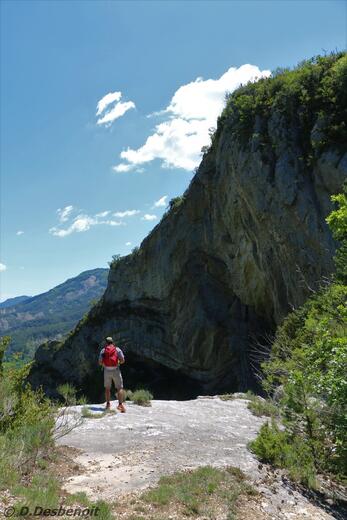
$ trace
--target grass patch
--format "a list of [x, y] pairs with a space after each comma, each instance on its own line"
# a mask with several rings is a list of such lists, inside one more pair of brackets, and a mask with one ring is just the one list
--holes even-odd
[[259, 417], [263, 416], [272, 417], [276, 417], [280, 414], [278, 408], [271, 400], [266, 400], [256, 395], [252, 391], [248, 391], [244, 394], [236, 393], [227, 394], [223, 394], [218, 397], [223, 401], [227, 401], [237, 399], [244, 399], [249, 401], [247, 406], [250, 411], [255, 415]]
[[237, 399], [240, 399], [251, 400], [256, 397], [254, 393], [252, 391], [248, 390], [247, 392], [243, 393], [242, 392], [230, 393], [222, 394], [218, 396], [221, 400], [226, 401]]
[[96, 502], [91, 501], [88, 497], [85, 492], [79, 492], [74, 494], [68, 495], [64, 501], [64, 506], [72, 506], [92, 509], [99, 508], [99, 510], [95, 516], [99, 520], [114, 520], [114, 516], [112, 512], [111, 508], [104, 500], [99, 500]]
[[66, 496], [62, 493], [60, 481], [54, 473], [54, 466], [51, 473], [38, 473], [33, 476], [30, 481], [19, 484], [11, 488], [11, 492], [17, 497], [17, 501], [14, 506], [16, 516], [32, 516], [36, 508], [49, 509], [70, 508], [75, 509], [79, 508], [84, 509], [91, 509], [100, 508], [96, 517], [100, 520], [115, 520], [110, 506], [105, 502], [101, 500], [94, 502], [90, 500], [84, 492], [74, 494], [70, 494]]
[[223, 395], [219, 395], [219, 398], [223, 401], [225, 401], [234, 400], [235, 398], [234, 394], [221, 394]]
[[279, 415], [279, 411], [276, 405], [272, 402], [268, 400], [262, 399], [256, 396], [254, 396], [250, 401], [247, 406], [252, 413], [258, 417], [264, 416], [269, 417], [276, 417]]
[[[221, 511], [231, 519], [236, 511], [236, 504], [241, 495], [252, 495], [256, 494], [255, 490], [247, 481], [246, 477], [240, 469], [231, 467], [223, 469], [206, 466], [194, 470], [176, 473], [169, 476], [162, 477], [156, 487], [144, 493], [141, 497], [141, 502], [147, 505], [151, 510], [155, 507], [155, 519], [159, 514], [164, 518], [173, 511], [184, 517], [206, 515], [210, 518], [217, 518]], [[139, 504], [136, 511], [140, 511]]]
[[151, 400], [153, 399], [153, 395], [147, 390], [143, 389], [140, 389], [133, 392], [127, 391], [127, 395], [128, 399], [132, 400], [135, 404], [142, 406], [151, 406]]
[[35, 507], [39, 506], [45, 508], [54, 508], [58, 507], [60, 501], [59, 496], [60, 487], [59, 483], [55, 477], [46, 473], [44, 474], [38, 474], [33, 477], [30, 483], [30, 486], [19, 484], [12, 488], [13, 495], [20, 497], [15, 507], [18, 514], [24, 507], [28, 507], [30, 511], [35, 510]]

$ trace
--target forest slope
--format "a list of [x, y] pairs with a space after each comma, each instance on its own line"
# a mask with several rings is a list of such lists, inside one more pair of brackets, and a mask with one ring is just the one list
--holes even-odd
[[22, 353], [25, 359], [32, 357], [38, 345], [47, 340], [60, 339], [75, 326], [82, 317], [90, 308], [93, 302], [101, 297], [106, 287], [107, 281], [108, 269], [100, 268], [86, 271], [75, 277], [68, 280], [47, 292], [26, 299], [0, 309], [0, 336], [6, 335], [11, 337], [11, 342], [7, 351], [7, 356], [14, 352]]

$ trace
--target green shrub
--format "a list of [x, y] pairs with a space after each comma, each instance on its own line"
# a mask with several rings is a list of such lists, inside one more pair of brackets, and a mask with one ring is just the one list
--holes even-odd
[[133, 392], [133, 391], [129, 389], [125, 389], [123, 390], [124, 394], [124, 399], [126, 400], [130, 400], [130, 401], [132, 400]]
[[[280, 432], [272, 425], [263, 428], [257, 440], [253, 445], [254, 452], [276, 465], [286, 467], [292, 475], [299, 475], [308, 486], [313, 482], [315, 473], [332, 473], [338, 478], [346, 475], [347, 461], [347, 381], [346, 377], [347, 355], [347, 288], [344, 275], [337, 265], [337, 272], [331, 284], [323, 287], [300, 308], [289, 315], [278, 329], [269, 358], [262, 366], [264, 377], [263, 386], [270, 395], [280, 384], [283, 390], [279, 405], [282, 422], [285, 427], [285, 432]], [[346, 190], [342, 195], [333, 198], [339, 207], [327, 218], [335, 237], [340, 241], [341, 248], [346, 247], [347, 239], [347, 213]], [[284, 442], [286, 447], [281, 457], [275, 450]], [[275, 453], [270, 452], [272, 442]]]
[[181, 206], [185, 199], [185, 197], [183, 194], [182, 196], [178, 196], [173, 198], [169, 201], [169, 206], [170, 210], [175, 210]]
[[332, 201], [338, 205], [337, 209], [331, 212], [327, 219], [326, 219], [332, 231], [334, 238], [341, 243], [335, 255], [336, 275], [336, 280], [345, 285], [347, 284], [347, 182], [345, 182], [343, 193], [342, 193], [332, 197]]
[[287, 469], [290, 476], [293, 480], [300, 482], [312, 488], [316, 487], [316, 471], [312, 452], [307, 444], [298, 436], [291, 437], [288, 431], [279, 429], [274, 420], [271, 424], [266, 423], [262, 426], [259, 434], [255, 440], [250, 443], [250, 448], [262, 462], [270, 463], [276, 467]]
[[8, 364], [0, 380], [0, 472], [1, 477], [0, 488], [11, 486], [20, 481], [22, 474], [30, 475], [35, 469], [39, 461], [48, 456], [53, 446], [54, 408], [47, 398], [43, 395], [42, 391], [33, 391], [25, 382], [31, 364], [18, 368]]
[[8, 336], [5, 336], [0, 338], [0, 377], [3, 372], [3, 360], [7, 347], [9, 344], [11, 340], [12, 339]]
[[122, 260], [122, 259], [121, 255], [117, 254], [112, 256], [112, 261], [110, 262], [109, 263], [110, 268], [116, 268], [118, 264], [119, 265]]
[[151, 406], [151, 400], [153, 399], [153, 395], [147, 390], [143, 389], [138, 389], [140, 390], [137, 390], [131, 394], [131, 400], [136, 404], [142, 406]]
[[255, 415], [259, 417], [264, 416], [271, 417], [275, 417], [279, 414], [278, 408], [271, 400], [267, 400], [257, 397], [259, 396], [254, 396], [249, 402], [247, 406], [250, 411]]
[[77, 404], [76, 390], [73, 386], [68, 383], [66, 383], [57, 387], [57, 390], [63, 399], [65, 407], [66, 406], [73, 406]]

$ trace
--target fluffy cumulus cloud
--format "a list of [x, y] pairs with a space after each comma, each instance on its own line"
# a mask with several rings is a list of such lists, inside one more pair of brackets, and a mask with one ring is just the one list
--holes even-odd
[[0, 264], [0, 272], [6, 271], [7, 270], [7, 266], [5, 264], [1, 263]]
[[24, 231], [20, 230], [19, 229], [16, 233], [17, 236], [20, 236], [24, 234]]
[[271, 75], [269, 70], [261, 70], [256, 66], [246, 64], [238, 68], [231, 67], [219, 79], [209, 79], [197, 78], [196, 80], [182, 86], [176, 91], [169, 105], [164, 111], [154, 114], [155, 117], [164, 117], [164, 120], [157, 124], [153, 132], [142, 146], [136, 149], [129, 148], [121, 152], [120, 157], [124, 161], [112, 168], [117, 172], [128, 172], [155, 159], [160, 159], [163, 168], [181, 168], [187, 170], [191, 170], [198, 165], [201, 159], [201, 148], [209, 143], [209, 129], [216, 126], [216, 121], [224, 106], [226, 93], [231, 93], [242, 84]]
[[98, 117], [97, 122], [98, 125], [102, 125], [109, 126], [117, 119], [121, 117], [129, 110], [136, 107], [134, 101], [128, 101], [124, 102], [120, 101], [123, 93], [115, 91], [117, 92], [111, 92], [107, 94], [97, 103], [97, 107], [96, 116]]
[[152, 214], [145, 214], [142, 218], [142, 220], [148, 221], [152, 221], [157, 219], [157, 216]]
[[127, 241], [125, 245], [129, 247], [130, 246], [132, 245], [132, 242], [129, 241], [128, 243]]
[[162, 197], [154, 203], [153, 208], [161, 207], [165, 207], [167, 204], [166, 199], [167, 201], [168, 196], [166, 195]]
[[62, 220], [62, 210], [58, 210], [59, 224], [60, 225], [50, 228], [49, 233], [55, 236], [62, 238], [77, 232], [86, 232], [92, 227], [98, 225], [106, 225], [114, 227], [124, 225], [124, 223], [120, 221], [112, 219], [113, 218], [106, 219], [107, 215], [109, 215], [110, 211], [105, 211], [98, 213], [93, 216], [90, 216], [86, 214], [79, 214], [72, 219], [71, 210], [69, 214], [64, 216], [64, 220]]

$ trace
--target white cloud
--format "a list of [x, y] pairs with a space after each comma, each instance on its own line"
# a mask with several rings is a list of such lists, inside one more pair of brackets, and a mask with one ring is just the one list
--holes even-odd
[[112, 215], [118, 218], [130, 217], [140, 213], [140, 210], [128, 210], [121, 212], [117, 212]]
[[123, 102], [125, 103], [120, 102], [115, 105], [113, 109], [109, 111], [101, 118], [97, 120], [97, 124], [100, 125], [102, 124], [109, 125], [116, 119], [119, 118], [125, 114], [129, 109], [134, 108], [135, 108], [135, 104], [131, 101], [129, 102]]
[[110, 211], [102, 211], [104, 212], [98, 213], [95, 215], [95, 217], [99, 218], [97, 217], [103, 218], [107, 216], [108, 214], [109, 216]]
[[57, 212], [60, 222], [66, 222], [69, 218], [74, 208], [72, 205], [70, 205], [63, 208], [59, 208], [57, 211]]
[[165, 207], [167, 203], [166, 204], [166, 200], [168, 197], [169, 196], [165, 195], [155, 202], [153, 207]]
[[107, 220], [105, 221], [101, 221], [96, 223], [99, 224], [103, 224], [113, 226], [119, 226], [126, 225], [123, 222], [111, 220]]
[[135, 169], [136, 167], [136, 165], [130, 164], [126, 164], [120, 163], [122, 164], [117, 165], [112, 168], [115, 172], [120, 173], [128, 172]]
[[16, 232], [16, 235], [19, 236], [25, 233], [23, 232], [25, 231], [20, 230]]
[[131, 246], [132, 244], [132, 242], [126, 242], [125, 246], [126, 245], [127, 246]]
[[[77, 217], [76, 216], [68, 227], [64, 228], [60, 226], [50, 228], [49, 233], [55, 236], [62, 238], [72, 234], [76, 232], [85, 232], [89, 230], [92, 226], [99, 225], [106, 225], [114, 227], [117, 226], [125, 225], [123, 222], [111, 219], [104, 219], [111, 211], [105, 211], [96, 214], [95, 216], [91, 216], [84, 214], [79, 214]], [[59, 219], [61, 224], [67, 220], [63, 221], [61, 219], [61, 215], [59, 212]]]
[[[98, 102], [96, 116], [102, 116], [97, 119], [97, 125], [103, 125], [110, 126], [112, 122], [121, 117], [129, 110], [135, 107], [135, 103], [132, 101], [121, 102], [120, 100], [122, 96], [122, 92], [111, 92], [106, 95]], [[106, 111], [106, 107], [110, 107], [110, 109]]]
[[90, 229], [91, 226], [97, 223], [96, 219], [89, 217], [86, 215], [79, 215], [70, 226], [66, 229], [59, 229], [55, 227], [50, 229], [50, 233], [54, 235], [54, 236], [63, 237], [67, 236], [75, 232], [84, 232]]
[[5, 264], [1, 263], [0, 264], [0, 272], [6, 271], [7, 270], [7, 266]]
[[97, 105], [97, 110], [96, 115], [98, 116], [105, 110], [108, 105], [112, 103], [120, 100], [122, 95], [121, 92], [111, 92], [107, 94], [100, 100], [99, 101]]
[[157, 219], [157, 216], [152, 214], [145, 214], [142, 218], [142, 220], [148, 221], [152, 221]]
[[127, 172], [138, 166], [149, 162], [155, 159], [161, 159], [163, 168], [181, 168], [187, 170], [191, 170], [198, 165], [201, 159], [201, 148], [209, 143], [209, 128], [216, 126], [216, 122], [225, 104], [225, 93], [233, 91], [242, 84], [270, 75], [270, 71], [265, 70], [261, 71], [257, 66], [247, 64], [237, 68], [232, 67], [216, 80], [198, 78], [190, 83], [181, 86], [175, 93], [168, 107], [163, 111], [157, 113], [155, 117], [166, 116], [166, 120], [157, 125], [153, 134], [149, 136], [144, 144], [137, 149], [128, 149], [121, 152], [120, 157], [125, 161], [113, 167], [116, 172]]

